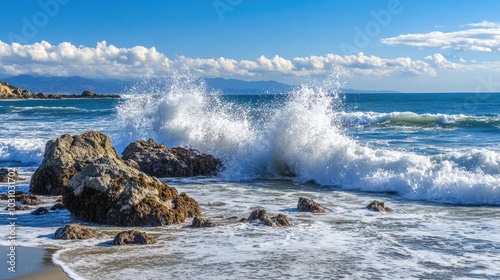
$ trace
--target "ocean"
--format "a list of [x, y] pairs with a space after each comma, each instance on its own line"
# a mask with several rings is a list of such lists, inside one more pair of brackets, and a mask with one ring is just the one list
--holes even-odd
[[[158, 239], [155, 245], [115, 247], [107, 243], [123, 228], [91, 224], [102, 232], [98, 238], [82, 241], [62, 241], [51, 238], [55, 230], [69, 222], [78, 222], [65, 210], [34, 217], [29, 211], [17, 211], [16, 245], [58, 249], [52, 259], [73, 279], [395, 279], [499, 279], [500, 272], [500, 93], [409, 93], [341, 94], [335, 82], [325, 81], [302, 86], [283, 94], [233, 95], [213, 92], [195, 80], [183, 77], [162, 82], [141, 83], [122, 99], [26, 100], [0, 100], [0, 167], [15, 168], [28, 179], [42, 161], [45, 142], [66, 133], [74, 135], [94, 129], [108, 134], [119, 154], [132, 141], [152, 138], [171, 147], [179, 145], [194, 148], [221, 158], [225, 167], [218, 177], [161, 178], [200, 202], [203, 215], [220, 225], [213, 228], [191, 229], [188, 224], [141, 229]], [[251, 211], [263, 207], [272, 215], [281, 213], [288, 216], [294, 226], [284, 228], [252, 225], [238, 222], [239, 218], [248, 217]], [[331, 210], [325, 214], [298, 213], [297, 202], [300, 196], [311, 198]], [[372, 212], [365, 207], [373, 200], [383, 201], [395, 211], [388, 213]], [[2, 235], [7, 236], [8, 215], [5, 201], [0, 201], [0, 221]], [[20, 181], [15, 190], [28, 191], [28, 183]], [[46, 206], [51, 206], [57, 198], [43, 197]], [[1, 238], [0, 246], [8, 246], [7, 238]], [[6, 186], [0, 186], [0, 192], [6, 192]]]

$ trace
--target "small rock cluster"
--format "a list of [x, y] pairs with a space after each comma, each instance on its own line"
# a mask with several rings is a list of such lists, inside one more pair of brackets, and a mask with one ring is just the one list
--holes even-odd
[[96, 222], [121, 226], [158, 226], [182, 223], [188, 218], [201, 217], [200, 204], [184, 193], [179, 194], [175, 188], [153, 176], [184, 176], [215, 175], [221, 167], [221, 160], [194, 150], [177, 147], [170, 149], [162, 144], [158, 144], [152, 140], [134, 142], [125, 149], [123, 158], [121, 158], [111, 144], [109, 137], [99, 132], [91, 131], [78, 135], [65, 134], [56, 139], [48, 141], [46, 145], [43, 162], [33, 175], [30, 184], [31, 193], [43, 195], [63, 195], [62, 205], [53, 205], [54, 210], [66, 208], [78, 219], [90, 222]]
[[35, 93], [37, 92], [32, 93], [28, 90], [15, 87], [5, 82], [0, 82], [0, 99], [61, 99], [90, 98], [121, 98], [121, 95], [111, 94], [97, 94], [91, 91], [84, 91], [81, 95], [75, 94], [53, 94]]

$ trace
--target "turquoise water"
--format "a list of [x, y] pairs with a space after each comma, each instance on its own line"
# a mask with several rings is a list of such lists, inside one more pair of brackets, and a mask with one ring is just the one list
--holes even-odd
[[[42, 216], [33, 216], [27, 211], [18, 211], [18, 245], [58, 249], [53, 258], [74, 279], [99, 279], [103, 274], [108, 279], [298, 279], [302, 278], [337, 279], [499, 279], [500, 229], [498, 225], [500, 198], [500, 94], [338, 94], [328, 88], [305, 86], [283, 95], [217, 95], [206, 91], [202, 85], [177, 81], [173, 86], [125, 96], [123, 100], [50, 100], [0, 101], [0, 166], [17, 168], [28, 178], [42, 161], [45, 142], [66, 133], [75, 134], [96, 129], [108, 134], [119, 153], [132, 141], [150, 137], [169, 146], [183, 145], [211, 153], [223, 159], [226, 168], [215, 178], [162, 178], [200, 203], [203, 215], [221, 225], [210, 229], [191, 229], [187, 224], [154, 228], [140, 228], [158, 239], [158, 243], [150, 246], [118, 248], [106, 244], [120, 228], [96, 225], [103, 235], [94, 239], [76, 242], [55, 240], [51, 237], [57, 228], [75, 220], [68, 211], [54, 211]], [[266, 208], [271, 215], [282, 213], [288, 216], [294, 225], [289, 228], [271, 228], [240, 223], [228, 217], [245, 217], [256, 208]], [[312, 198], [332, 210], [322, 216], [298, 212], [295, 205], [299, 196]], [[373, 199], [381, 200], [395, 210], [391, 213], [370, 212], [364, 207]], [[0, 202], [0, 226], [6, 226], [5, 200]], [[56, 198], [43, 197], [46, 206], [51, 206]], [[17, 190], [28, 191], [28, 183], [19, 183]], [[0, 247], [8, 244], [0, 240]]]
[[[468, 204], [500, 204], [500, 195], [497, 189], [500, 171], [500, 94], [449, 93], [419, 94], [355, 94], [337, 95], [314, 88], [303, 88], [291, 93], [279, 95], [229, 95], [215, 96], [193, 86], [184, 88], [185, 92], [127, 95], [125, 99], [0, 101], [1, 132], [0, 143], [0, 166], [19, 167], [32, 171], [41, 162], [45, 142], [66, 133], [76, 134], [91, 130], [102, 131], [110, 136], [119, 153], [130, 142], [151, 137], [170, 146], [180, 145], [193, 147], [222, 157], [228, 167], [221, 177], [230, 180], [258, 178], [273, 178], [293, 171], [299, 181], [314, 181], [322, 185], [332, 185], [356, 190], [397, 192], [408, 198]], [[489, 191], [485, 196], [468, 198], [467, 193], [479, 189]], [[419, 170], [409, 171], [413, 164], [429, 165]], [[441, 180], [447, 176], [457, 180], [445, 183]], [[443, 196], [435, 192], [438, 188], [443, 191]]]

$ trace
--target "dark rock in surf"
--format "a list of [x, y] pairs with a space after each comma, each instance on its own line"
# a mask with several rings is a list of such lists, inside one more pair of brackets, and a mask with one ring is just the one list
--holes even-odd
[[289, 220], [287, 216], [283, 214], [279, 214], [276, 216], [271, 218], [275, 225], [280, 226], [286, 227], [288, 226], [292, 226], [292, 224]]
[[155, 244], [156, 240], [148, 235], [146, 232], [141, 232], [134, 230], [127, 230], [129, 231], [124, 231], [117, 234], [114, 239], [112, 243], [114, 245], [127, 245], [134, 244], [138, 245]]
[[67, 208], [61, 203], [57, 203], [55, 204], [49, 209], [53, 211], [58, 210], [64, 210]]
[[376, 200], [374, 200], [366, 207], [369, 209], [378, 212], [391, 212], [392, 210], [391, 208], [387, 207], [385, 207], [384, 202], [380, 202]]
[[193, 149], [187, 149], [179, 147], [169, 148], [165, 145], [156, 143], [152, 138], [147, 141], [137, 141], [127, 146], [123, 152], [123, 159], [135, 162], [139, 167], [139, 169], [149, 175], [159, 177], [178, 177], [205, 176], [216, 175], [222, 165], [220, 160], [210, 155], [201, 153]]
[[66, 207], [76, 218], [87, 221], [122, 226], [158, 226], [183, 223], [186, 219], [201, 215], [200, 207], [198, 203], [184, 193], [178, 194], [176, 189], [159, 180], [125, 164], [122, 160], [112, 156], [108, 155], [88, 165], [69, 181], [63, 192], [63, 202]]
[[318, 203], [317, 203], [311, 199], [300, 197], [298, 201], [298, 205], [297, 206], [298, 210], [304, 212], [321, 213], [325, 213], [327, 210], [323, 206]]
[[0, 82], [0, 99], [73, 99], [84, 98], [88, 99], [105, 98], [121, 98], [121, 96], [116, 94], [97, 94], [91, 91], [84, 91], [81, 95], [75, 94], [65, 94], [61, 95], [57, 94], [51, 94], [47, 95], [43, 93], [32, 93], [28, 90], [19, 88], [12, 86], [5, 82]]
[[273, 226], [273, 222], [272, 221], [268, 215], [266, 210], [262, 209], [258, 209], [260, 210], [256, 210], [252, 211], [252, 212], [248, 218], [248, 221], [251, 223], [257, 223], [269, 226]]
[[214, 227], [217, 225], [210, 220], [211, 219], [204, 219], [200, 217], [196, 217], [194, 218], [193, 219], [192, 224], [191, 226], [196, 228], [207, 227]]
[[54, 234], [54, 239], [72, 240], [73, 239], [87, 239], [92, 238], [96, 236], [97, 232], [95, 229], [90, 228], [90, 227], [77, 224], [68, 224], [65, 226], [57, 229], [55, 233]]
[[47, 208], [43, 207], [39, 207], [41, 208], [38, 208], [34, 211], [31, 213], [34, 215], [40, 215], [47, 214], [49, 212]]
[[18, 181], [22, 181], [26, 179], [20, 177], [17, 171], [18, 170], [10, 170], [7, 168], [0, 168], [0, 182], [7, 183], [14, 183]]
[[72, 177], [82, 170], [85, 166], [91, 163], [97, 159], [107, 155], [117, 158], [119, 157], [112, 145], [109, 137], [99, 132], [92, 131], [79, 135], [72, 136], [67, 133], [56, 139], [48, 141], [45, 148], [44, 158], [40, 166], [33, 175], [30, 184], [30, 191], [35, 194], [48, 195], [60, 195], [63, 189]]

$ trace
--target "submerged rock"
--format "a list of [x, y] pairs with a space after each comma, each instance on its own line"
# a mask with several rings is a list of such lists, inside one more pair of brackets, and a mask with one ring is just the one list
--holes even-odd
[[140, 245], [151, 244], [155, 244], [156, 240], [148, 235], [146, 232], [141, 232], [134, 230], [127, 230], [129, 231], [124, 231], [117, 234], [114, 239], [112, 243], [114, 245], [121, 245], [136, 244]]
[[59, 203], [54, 204], [50, 209], [51, 210], [65, 210], [66, 208], [63, 204], [59, 202]]
[[24, 181], [25, 179], [26, 178], [21, 178], [16, 170], [14, 170], [6, 168], [0, 168], [0, 182], [7, 183], [14, 183], [18, 181]]
[[193, 217], [192, 225], [190, 226], [198, 228], [205, 227], [214, 227], [217, 225], [214, 223], [209, 219], [204, 219], [200, 217], [195, 217], [194, 219]]
[[374, 200], [366, 207], [369, 209], [374, 210], [372, 211], [383, 212], [391, 212], [392, 210], [391, 208], [387, 207], [385, 207], [384, 202], [380, 202], [376, 200]]
[[113, 156], [107, 155], [88, 165], [79, 173], [70, 180], [63, 192], [63, 202], [66, 207], [76, 218], [87, 221], [123, 226], [158, 226], [182, 223], [185, 219], [201, 215], [199, 204], [184, 193], [178, 194], [176, 189], [159, 180], [125, 164], [122, 160]]
[[[286, 216], [282, 214], [278, 214], [277, 216], [270, 218], [269, 217], [267, 211], [264, 209], [257, 209], [259, 210], [254, 210], [248, 218], [247, 220], [248, 222], [253, 223], [257, 223], [262, 224], [268, 226], [289, 226], [293, 225], [291, 223]], [[247, 222], [243, 219], [239, 221], [245, 222]]]
[[299, 211], [317, 213], [324, 213], [326, 212], [326, 208], [325, 208], [321, 205], [318, 203], [317, 203], [311, 199], [300, 197], [298, 201], [297, 209], [298, 207]]
[[90, 228], [90, 227], [77, 224], [68, 224], [65, 226], [57, 229], [55, 233], [54, 234], [54, 238], [57, 239], [69, 240], [72, 239], [87, 239], [95, 237], [97, 232], [95, 229]]
[[107, 155], [117, 158], [119, 157], [112, 145], [109, 137], [99, 132], [91, 131], [80, 135], [73, 136], [66, 134], [56, 139], [48, 141], [45, 148], [44, 158], [40, 166], [33, 175], [30, 184], [30, 191], [35, 194], [50, 195], [60, 195], [64, 187], [69, 181], [74, 176], [86, 166], [97, 159]]
[[204, 154], [192, 149], [185, 149], [180, 147], [170, 148], [163, 144], [156, 143], [152, 138], [147, 141], [136, 141], [127, 146], [123, 152], [123, 160], [131, 160], [139, 166], [139, 169], [149, 175], [159, 177], [175, 177], [198, 176], [203, 176], [216, 175], [222, 165], [220, 160], [208, 154]]
[[47, 208], [43, 207], [40, 207], [38, 208], [30, 214], [37, 215], [41, 215], [45, 214], [49, 212]]
[[108, 98], [121, 98], [121, 96], [116, 94], [97, 94], [91, 91], [84, 91], [81, 95], [75, 94], [51, 94], [47, 95], [43, 93], [32, 93], [28, 90], [15, 87], [5, 82], [0, 82], [0, 99], [62, 99], [87, 98], [85, 99]]

